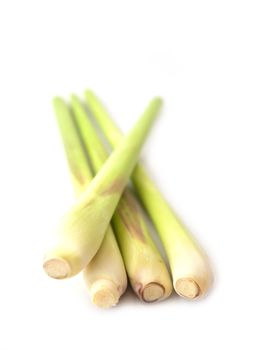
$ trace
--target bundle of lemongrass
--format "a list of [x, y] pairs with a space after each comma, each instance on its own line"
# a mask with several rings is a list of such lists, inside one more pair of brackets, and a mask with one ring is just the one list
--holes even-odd
[[[141, 117], [131, 131], [124, 138], [99, 100], [91, 91], [86, 91], [86, 107], [73, 94], [69, 106], [59, 97], [54, 98], [53, 104], [68, 162], [76, 196], [76, 201], [72, 208], [63, 216], [56, 233], [56, 245], [47, 252], [44, 261], [44, 269], [50, 277], [61, 279], [73, 276], [82, 271], [93, 303], [101, 307], [109, 307], [117, 304], [127, 285], [127, 274], [132, 288], [141, 300], [148, 302], [163, 300], [170, 296], [173, 286], [176, 292], [184, 298], [193, 299], [203, 296], [209, 289], [213, 278], [207, 257], [200, 247], [177, 217], [143, 167], [136, 164], [140, 150], [153, 123], [161, 107], [161, 99], [156, 98], [151, 101]], [[170, 264], [172, 279], [162, 258], [151, 237], [141, 206], [132, 189], [127, 184], [130, 177], [141, 201], [160, 236]], [[115, 149], [109, 157], [104, 145], [88, 115], [88, 111], [93, 116], [111, 146]]]

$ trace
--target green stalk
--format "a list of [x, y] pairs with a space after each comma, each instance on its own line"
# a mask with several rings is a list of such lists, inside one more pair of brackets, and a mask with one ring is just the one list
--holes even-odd
[[[160, 236], [167, 254], [172, 273], [174, 287], [177, 293], [183, 297], [193, 299], [203, 295], [207, 292], [213, 281], [213, 275], [207, 257], [198, 243], [194, 240], [189, 232], [176, 215], [147, 173], [141, 165], [137, 165], [132, 175], [132, 180], [136, 188], [137, 192], [154, 224]], [[92, 91], [86, 91], [86, 97], [87, 103], [94, 116], [110, 144], [114, 148], [121, 142], [122, 136], [120, 131], [114, 123], [104, 107]]]
[[59, 97], [55, 97], [53, 100], [53, 107], [62, 141], [64, 147], [67, 160], [68, 161], [69, 171], [73, 185], [76, 197], [79, 197], [80, 195], [86, 188], [91, 181], [93, 176], [84, 152], [82, 148], [81, 141], [78, 137], [76, 128], [70, 111], [63, 100]]
[[64, 216], [60, 222], [57, 232], [58, 240], [56, 245], [48, 254], [45, 261], [45, 266], [49, 274], [56, 278], [58, 278], [75, 275], [88, 265], [98, 250], [103, 240], [108, 225], [114, 212], [126, 184], [139, 156], [139, 152], [156, 117], [156, 113], [160, 105], [160, 101], [156, 100], [138, 121], [134, 127], [111, 155], [80, 197], [75, 205]]
[[[120, 200], [112, 220], [115, 232], [124, 260], [127, 272], [133, 289], [140, 299], [149, 302], [166, 299], [172, 291], [171, 279], [165, 264], [151, 238], [144, 219], [140, 205], [130, 189], [126, 188]], [[103, 145], [85, 110], [76, 96], [71, 96], [71, 103], [72, 109], [83, 140], [89, 154], [95, 172], [99, 171], [108, 157]]]
[[[126, 273], [122, 257], [119, 249], [111, 226], [109, 226], [101, 246], [95, 256], [84, 270], [84, 275], [90, 294], [92, 300], [97, 306], [104, 307], [109, 307], [115, 305], [126, 289], [127, 285], [127, 280]], [[73, 182], [76, 198], [80, 196], [92, 180], [92, 173], [89, 165], [71, 113], [64, 101], [58, 97], [53, 98], [53, 105], [61, 136], [69, 166], [70, 174]], [[62, 278], [67, 276], [56, 275], [54, 270], [52, 276], [51, 269], [51, 263], [45, 263], [45, 270], [53, 277]]]

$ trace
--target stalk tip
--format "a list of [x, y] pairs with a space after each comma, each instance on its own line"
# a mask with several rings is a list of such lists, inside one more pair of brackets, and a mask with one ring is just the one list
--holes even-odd
[[96, 280], [92, 285], [90, 291], [92, 302], [97, 306], [101, 308], [109, 308], [116, 305], [118, 303], [121, 293], [120, 293], [117, 285], [113, 282], [109, 280], [105, 279], [99, 279], [101, 280]]
[[56, 279], [63, 279], [69, 277], [71, 273], [71, 269], [69, 263], [65, 260], [59, 257], [54, 257], [56, 258], [50, 258], [44, 261], [43, 267], [48, 276], [49, 276]]
[[200, 294], [200, 288], [198, 284], [196, 283], [194, 279], [190, 278], [180, 278], [182, 279], [178, 279], [175, 284], [175, 289], [176, 291], [179, 295], [188, 299], [193, 299], [197, 298]]
[[153, 282], [154, 283], [150, 283], [145, 286], [142, 292], [142, 299], [146, 302], [153, 302], [157, 301], [163, 297], [165, 292], [165, 290], [163, 286], [157, 283]]

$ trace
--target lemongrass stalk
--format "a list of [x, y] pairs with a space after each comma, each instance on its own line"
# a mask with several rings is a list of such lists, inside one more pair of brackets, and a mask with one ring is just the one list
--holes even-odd
[[[170, 276], [166, 266], [153, 241], [150, 235], [142, 213], [142, 210], [137, 200], [130, 189], [126, 188], [119, 202], [112, 221], [125, 264], [128, 276], [133, 289], [139, 298], [147, 302], [151, 302], [164, 299], [168, 297], [172, 290], [172, 285]], [[91, 160], [95, 172], [99, 171], [102, 166], [108, 157], [103, 145], [84, 108], [79, 100], [76, 96], [71, 96], [71, 103], [72, 110], [83, 140]]]
[[140, 150], [156, 117], [160, 104], [160, 100], [156, 99], [148, 108], [127, 136], [123, 140], [115, 151], [111, 155], [80, 197], [77, 202], [63, 217], [59, 224], [57, 232], [58, 238], [58, 242], [48, 253], [45, 262], [49, 274], [56, 278], [72, 276], [80, 272], [83, 268], [87, 266], [98, 250], [103, 240], [108, 225], [111, 219], [126, 184], [138, 158]]
[[[138, 194], [154, 224], [158, 232], [163, 244], [168, 257], [172, 273], [174, 287], [177, 293], [183, 297], [190, 299], [194, 299], [205, 295], [211, 286], [213, 279], [212, 271], [207, 256], [175, 213], [163, 196], [155, 184], [150, 178], [142, 166], [139, 163], [135, 168], [132, 176], [132, 180], [136, 188]], [[87, 103], [99, 125], [112, 147], [116, 147], [121, 142], [122, 134], [111, 118], [102, 104], [92, 91], [86, 91], [86, 97]]]
[[108, 227], [102, 243], [96, 254], [87, 266], [83, 269], [83, 276], [87, 286], [88, 287], [92, 302], [99, 307], [104, 308], [108, 308], [116, 305], [127, 288], [127, 278], [123, 260], [111, 225], [108, 226]]
[[[111, 226], [109, 226], [101, 246], [95, 256], [84, 270], [84, 277], [92, 300], [97, 306], [104, 307], [109, 307], [114, 305], [118, 302], [120, 297], [126, 289], [127, 285], [127, 280], [126, 273], [122, 257], [119, 249]], [[61, 136], [69, 166], [70, 173], [73, 183], [76, 197], [78, 198], [82, 192], [86, 189], [92, 179], [92, 173], [74, 122], [71, 113], [66, 104], [60, 97], [53, 98], [53, 105]], [[45, 265], [46, 272], [51, 272], [51, 264], [49, 261]], [[59, 275], [56, 277], [64, 277]]]

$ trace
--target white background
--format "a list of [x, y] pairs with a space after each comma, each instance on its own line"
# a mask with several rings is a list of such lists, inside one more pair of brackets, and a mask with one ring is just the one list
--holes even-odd
[[[256, 175], [255, 158], [256, 146], [255, 128], [256, 108], [256, 8], [255, 1], [216, 0], [212, 1], [138, 1], [96, 1], [5, 1], [0, 2], [0, 153], [1, 158], [0, 185], [1, 218], [0, 223], [1, 265], [0, 312], [1, 327], [0, 349], [127, 349], [158, 348], [208, 350], [219, 348], [255, 349], [255, 299]], [[165, 107], [143, 151], [143, 156], [153, 176], [176, 210], [201, 242], [212, 259], [216, 276], [215, 286], [209, 296], [202, 301], [188, 302], [174, 296], [165, 302], [153, 305], [141, 304], [130, 291], [122, 299], [118, 306], [110, 310], [100, 310], [91, 304], [81, 276], [65, 281], [55, 281], [45, 276], [41, 266], [46, 242], [57, 219], [73, 199], [72, 190], [63, 152], [51, 107], [51, 99], [56, 93], [66, 97], [72, 92], [82, 93], [86, 86], [94, 89], [103, 99], [114, 117], [126, 132], [143, 110], [150, 98], [156, 94], [164, 97]]]

